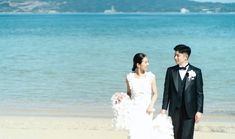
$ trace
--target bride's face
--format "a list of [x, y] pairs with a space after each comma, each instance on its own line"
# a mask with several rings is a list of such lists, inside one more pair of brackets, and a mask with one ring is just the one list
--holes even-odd
[[149, 62], [147, 57], [144, 57], [141, 64], [138, 64], [139, 69], [144, 72], [146, 72], [148, 70]]

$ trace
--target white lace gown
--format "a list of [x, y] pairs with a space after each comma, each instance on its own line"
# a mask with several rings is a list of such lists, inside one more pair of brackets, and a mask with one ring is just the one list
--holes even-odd
[[118, 129], [128, 129], [129, 133], [128, 139], [173, 139], [173, 129], [170, 118], [166, 116], [158, 115], [153, 121], [153, 116], [151, 113], [150, 115], [146, 113], [146, 110], [151, 101], [151, 83], [155, 76], [152, 72], [146, 72], [144, 78], [136, 78], [134, 73], [130, 73], [126, 76], [129, 83], [131, 92], [131, 99], [124, 93], [117, 93], [112, 96], [114, 117], [113, 120], [113, 126]]
[[127, 75], [127, 79], [129, 83], [131, 92], [131, 96], [132, 104], [130, 107], [130, 118], [129, 135], [129, 139], [152, 139], [153, 132], [152, 123], [152, 114], [150, 115], [146, 113], [147, 108], [150, 103], [151, 99], [151, 81], [155, 78], [154, 74], [150, 72], [146, 72], [144, 77], [142, 78], [136, 78], [134, 73], [130, 73]]

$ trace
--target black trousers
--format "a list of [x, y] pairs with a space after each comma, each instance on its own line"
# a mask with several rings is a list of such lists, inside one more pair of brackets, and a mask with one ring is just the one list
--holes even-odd
[[179, 107], [181, 108], [176, 108], [175, 111], [174, 115], [172, 115], [172, 120], [174, 128], [174, 138], [177, 139], [193, 139], [194, 129], [195, 122], [195, 118], [190, 118], [188, 117], [184, 106]]

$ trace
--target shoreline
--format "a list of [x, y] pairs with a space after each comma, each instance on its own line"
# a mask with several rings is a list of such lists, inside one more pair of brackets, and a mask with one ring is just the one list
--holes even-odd
[[[65, 118], [63, 117], [75, 118], [79, 117], [80, 118], [92, 118], [111, 119], [113, 115], [111, 108], [110, 111], [104, 110], [106, 111], [83, 111], [85, 110], [75, 112], [71, 111], [51, 111], [53, 112], [45, 111], [37, 111], [39, 112], [33, 111], [29, 111], [7, 112], [1, 113], [0, 111], [0, 117], [52, 117]], [[226, 122], [224, 123], [230, 122], [234, 122], [235, 120], [235, 115], [231, 114], [217, 114], [203, 113], [203, 117], [202, 121], [205, 122]], [[159, 114], [158, 112], [154, 112], [154, 117], [158, 114]]]
[[[0, 108], [0, 117], [5, 116], [9, 116], [32, 117], [79, 117], [98, 118], [112, 118], [113, 114], [111, 106], [95, 106], [91, 105], [85, 106], [87, 105], [83, 105], [75, 107], [71, 108], [70, 107], [62, 108], [41, 108], [39, 109], [27, 108], [21, 109], [23, 108], [12, 108], [10, 107], [9, 109], [5, 108]], [[214, 113], [208, 112], [204, 112], [202, 121], [209, 122], [234, 122], [235, 120], [235, 113], [229, 112], [231, 113], [222, 112]], [[160, 108], [158, 107], [160, 106], [156, 107], [156, 111], [154, 112], [154, 116], [160, 113]], [[90, 109], [84, 109], [88, 107], [94, 107]]]
[[[73, 139], [77, 138], [92, 139], [127, 139], [127, 135], [128, 135], [127, 131], [121, 131], [115, 130], [112, 126], [112, 118], [88, 117], [59, 117], [51, 116], [53, 117], [43, 116], [0, 116], [0, 138], [9, 139], [42, 139], [40, 138], [47, 139], [55, 138], [60, 139], [68, 139], [66, 138]], [[220, 121], [214, 122], [202, 120], [199, 124], [196, 124], [195, 129], [195, 136], [194, 134], [195, 139], [209, 139], [207, 138], [219, 139], [223, 137], [225, 139], [231, 139], [235, 138], [235, 122], [218, 122]]]

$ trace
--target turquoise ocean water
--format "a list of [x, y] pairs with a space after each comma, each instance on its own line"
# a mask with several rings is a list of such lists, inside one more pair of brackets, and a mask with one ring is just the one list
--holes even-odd
[[216, 114], [235, 115], [235, 61], [235, 14], [189, 14], [185, 15], [175, 14], [126, 14], [114, 15], [92, 14], [66, 14], [44, 15], [20, 14], [0, 14], [0, 115], [31, 115], [54, 116], [97, 116], [108, 117], [112, 115], [110, 98], [115, 91], [126, 91], [125, 78], [126, 74], [131, 71], [133, 55], [138, 52], [143, 52], [147, 54], [150, 61], [150, 65], [149, 69], [157, 76], [158, 92], [158, 101], [156, 104], [157, 111], [160, 110], [163, 88], [165, 72], [168, 66], [174, 65], [173, 54], [173, 47], [177, 44], [184, 43], [192, 47], [192, 54], [190, 58], [191, 64], [201, 68], [203, 73], [204, 81], [205, 105], [205, 114], [211, 115]]

